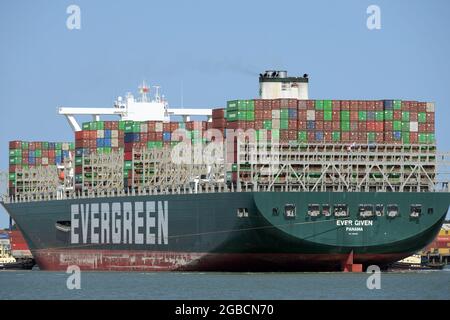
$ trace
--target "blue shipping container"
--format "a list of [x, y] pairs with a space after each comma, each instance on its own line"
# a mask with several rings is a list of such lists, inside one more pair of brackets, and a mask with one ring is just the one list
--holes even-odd
[[375, 121], [375, 111], [367, 111], [367, 120], [371, 121]]
[[297, 109], [288, 109], [288, 115], [289, 119], [297, 119]]
[[393, 108], [393, 100], [384, 100], [384, 109], [387, 110], [392, 110]]
[[315, 134], [316, 141], [323, 141], [324, 135], [322, 131], [317, 131]]
[[104, 133], [104, 137], [107, 138], [111, 138], [111, 130], [105, 130]]
[[400, 141], [402, 137], [402, 133], [399, 131], [394, 131], [393, 136], [394, 140], [396, 141]]
[[313, 120], [308, 120], [307, 123], [307, 129], [311, 130], [315, 129], [315, 121]]
[[163, 132], [163, 141], [170, 141], [171, 139], [171, 133], [169, 132]]
[[104, 147], [104, 139], [100, 138], [97, 138], [97, 147]]

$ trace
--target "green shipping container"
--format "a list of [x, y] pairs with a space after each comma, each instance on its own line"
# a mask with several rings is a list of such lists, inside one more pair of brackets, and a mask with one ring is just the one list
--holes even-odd
[[350, 121], [350, 111], [341, 111], [341, 121]]
[[21, 142], [21, 148], [24, 149], [28, 149], [29, 147], [29, 143], [27, 142]]
[[393, 109], [396, 110], [401, 110], [401, 100], [394, 100], [393, 105]]
[[69, 145], [69, 150], [75, 150], [75, 143], [74, 142], [70, 142]]
[[75, 157], [75, 165], [78, 165], [76, 166], [81, 165], [82, 165], [82, 157]]
[[131, 170], [132, 168], [132, 161], [125, 161], [124, 164], [124, 169], [127, 170]]
[[427, 143], [430, 144], [434, 144], [435, 142], [435, 134], [432, 133], [428, 133], [427, 136]]
[[418, 122], [421, 123], [425, 123], [426, 121], [426, 113], [424, 112], [419, 112], [418, 115]]
[[289, 119], [289, 116], [288, 109], [281, 109], [280, 112], [280, 119]]
[[[273, 129], [272, 128], [272, 121], [270, 120], [264, 120], [263, 123], [263, 128], [267, 130]], [[280, 122], [280, 127], [281, 125], [281, 120]]]
[[358, 114], [358, 120], [361, 121], [366, 121], [367, 119], [367, 112], [365, 111], [359, 111]]
[[9, 173], [9, 181], [15, 181], [16, 179], [16, 174], [14, 173]]
[[307, 132], [305, 131], [299, 131], [298, 134], [298, 141], [301, 142], [307, 142]]
[[341, 131], [350, 131], [350, 122], [348, 121], [341, 121]]
[[324, 120], [327, 121], [332, 121], [332, 111], [324, 111]]
[[333, 142], [339, 142], [341, 139], [341, 133], [339, 131], [336, 131], [332, 132], [332, 138]]
[[55, 150], [61, 150], [62, 148], [62, 143], [55, 143]]
[[61, 156], [62, 154], [62, 150], [60, 149], [56, 150], [55, 151], [55, 155], [57, 156]]
[[402, 140], [403, 144], [410, 144], [410, 134], [403, 134], [402, 136]]
[[376, 111], [378, 112], [375, 112], [375, 117], [376, 121], [383, 121], [384, 119], [384, 112], [380, 111]]
[[393, 120], [393, 131], [402, 131], [402, 122], [400, 121], [395, 120], [394, 122]]
[[318, 110], [324, 110], [324, 104], [323, 100], [316, 100], [315, 103], [315, 109]]
[[22, 155], [22, 149], [10, 149], [9, 152], [9, 156], [12, 157], [21, 157]]
[[420, 144], [426, 144], [428, 141], [428, 134], [424, 133], [419, 133], [418, 135], [418, 139]]
[[125, 130], [126, 122], [127, 121], [119, 121], [118, 127], [120, 131], [124, 131]]
[[84, 122], [82, 125], [82, 129], [85, 130], [90, 130], [90, 122]]
[[324, 111], [332, 111], [332, 101], [330, 100], [323, 100]]
[[403, 111], [402, 114], [402, 121], [410, 121], [410, 113], [407, 111]]
[[49, 143], [47, 142], [43, 142], [42, 145], [42, 150], [48, 150], [49, 148]]
[[272, 129], [271, 132], [272, 139], [273, 138], [279, 139], [280, 135], [280, 133], [279, 129]]
[[255, 106], [254, 104], [254, 100], [247, 100], [247, 111], [254, 111]]
[[103, 154], [104, 152], [104, 147], [98, 147], [96, 150], [98, 154]]
[[384, 112], [384, 120], [391, 121], [393, 120], [393, 111], [387, 110], [385, 111]]
[[254, 121], [255, 119], [254, 115], [254, 111], [247, 111], [246, 114], [246, 120], [249, 121]]
[[124, 178], [128, 178], [129, 176], [129, 170], [124, 170], [123, 172], [123, 176]]
[[367, 135], [368, 142], [374, 142], [376, 137], [376, 136], [375, 132], [368, 132]]
[[410, 130], [410, 122], [402, 122], [402, 131], [405, 132], [409, 132]]
[[280, 122], [280, 129], [288, 129], [289, 124], [289, 120], [285, 119], [281, 119]]
[[35, 150], [35, 157], [37, 158], [41, 158], [42, 156], [42, 151], [40, 150]]

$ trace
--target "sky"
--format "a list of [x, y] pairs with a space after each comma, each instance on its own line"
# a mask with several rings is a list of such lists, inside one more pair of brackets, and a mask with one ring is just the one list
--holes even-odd
[[[117, 96], [136, 91], [139, 84], [144, 80], [151, 85], [160, 85], [171, 107], [223, 107], [227, 100], [256, 98], [258, 94], [258, 74], [267, 69], [287, 70], [293, 76], [308, 73], [310, 78], [309, 95], [313, 99], [399, 99], [436, 102], [436, 138], [440, 151], [450, 150], [449, 128], [445, 126], [450, 118], [450, 90], [448, 76], [450, 72], [450, 1], [382, 0], [302, 1], [238, 0], [216, 1], [207, 0], [191, 1], [84, 0], [58, 1], [51, 0], [2, 1], [0, 6], [0, 171], [8, 171], [8, 140], [71, 141], [75, 138], [65, 118], [56, 114], [58, 106], [110, 107]], [[73, 4], [80, 8], [81, 29], [69, 30], [66, 25], [68, 6]], [[381, 28], [372, 30], [367, 27], [367, 7], [374, 4], [380, 8]], [[0, 227], [8, 226], [8, 216], [0, 209]]]

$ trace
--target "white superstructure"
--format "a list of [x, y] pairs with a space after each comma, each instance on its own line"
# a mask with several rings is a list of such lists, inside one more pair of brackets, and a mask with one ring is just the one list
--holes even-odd
[[286, 99], [308, 99], [308, 75], [306, 74], [302, 77], [288, 77], [287, 71], [281, 71], [267, 70], [264, 74], [260, 74], [259, 80], [260, 86], [260, 95], [261, 99], [277, 99], [281, 98]]
[[191, 116], [206, 116], [210, 120], [212, 113], [212, 109], [182, 108], [169, 108], [168, 103], [159, 93], [159, 86], [154, 86], [155, 92], [153, 99], [149, 98], [150, 89], [144, 82], [139, 88], [141, 96], [137, 99], [130, 93], [126, 94], [125, 98], [121, 97], [117, 98], [112, 108], [105, 108], [101, 107], [97, 108], [67, 107], [60, 107], [58, 113], [65, 116], [74, 131], [80, 131], [81, 127], [75, 119], [75, 115], [89, 115], [93, 116], [94, 121], [99, 121], [101, 115], [115, 115], [119, 116], [121, 120], [146, 121], [170, 121], [170, 116], [182, 116], [184, 121], [189, 121]]

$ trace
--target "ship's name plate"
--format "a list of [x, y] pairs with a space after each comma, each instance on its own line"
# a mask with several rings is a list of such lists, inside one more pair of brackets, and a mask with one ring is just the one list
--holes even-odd
[[363, 227], [368, 227], [373, 226], [373, 221], [371, 220], [336, 220], [336, 225], [339, 226], [345, 226], [345, 231], [350, 233], [348, 234], [353, 235], [357, 235], [358, 231], [359, 232], [365, 231]]
[[103, 203], [71, 204], [71, 244], [153, 244], [164, 245], [168, 244], [168, 201], [148, 201], [144, 202], [123, 202]]

